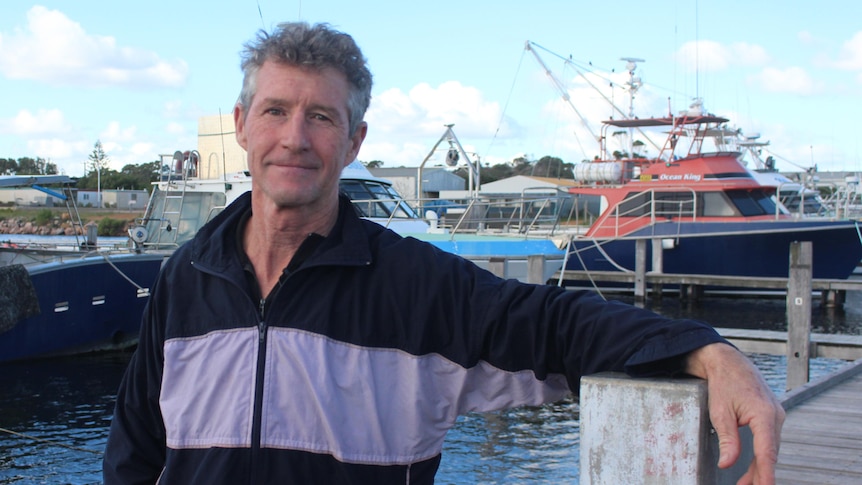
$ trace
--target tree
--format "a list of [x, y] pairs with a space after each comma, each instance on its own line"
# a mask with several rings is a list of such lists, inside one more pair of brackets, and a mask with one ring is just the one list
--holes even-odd
[[94, 145], [93, 151], [88, 157], [88, 158], [92, 165], [94, 171], [95, 171], [107, 168], [110, 161], [110, 159], [104, 151], [102, 143], [98, 139]]
[[381, 168], [384, 164], [384, 162], [379, 160], [372, 160], [374, 161], [364, 162], [365, 167], [370, 169], [373, 168]]
[[18, 174], [25, 175], [50, 175], [59, 173], [56, 164], [49, 162], [42, 158], [21, 157], [17, 161], [11, 158], [5, 159], [0, 159], [0, 175], [14, 175]]
[[534, 164], [531, 171], [531, 175], [552, 178], [573, 178], [572, 165], [564, 163], [559, 157], [544, 156]]
[[58, 173], [56, 164], [49, 162], [42, 158], [38, 158], [22, 157], [15, 161], [11, 159], [5, 159], [0, 162], [0, 173], [5, 174], [38, 175], [49, 175]]
[[104, 151], [100, 140], [96, 140], [93, 151], [88, 158], [92, 164], [97, 176], [97, 203], [98, 207], [102, 207], [101, 200], [101, 175], [102, 169], [107, 167], [110, 160]]
[[18, 170], [18, 166], [17, 161], [11, 158], [4, 158], [0, 160], [0, 175], [12, 175], [16, 174]]

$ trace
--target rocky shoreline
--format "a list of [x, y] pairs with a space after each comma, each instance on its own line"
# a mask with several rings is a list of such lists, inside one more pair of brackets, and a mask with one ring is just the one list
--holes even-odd
[[[64, 236], [85, 235], [87, 230], [87, 226], [98, 226], [97, 222], [93, 221], [85, 222], [83, 227], [73, 225], [69, 220], [68, 215], [63, 214], [66, 217], [57, 218], [46, 224], [41, 225], [23, 218], [13, 218], [0, 220], [0, 234], [12, 234], [46, 236]], [[106, 236], [123, 236], [127, 234], [134, 221], [126, 221], [122, 232], [118, 234], [99, 234]]]

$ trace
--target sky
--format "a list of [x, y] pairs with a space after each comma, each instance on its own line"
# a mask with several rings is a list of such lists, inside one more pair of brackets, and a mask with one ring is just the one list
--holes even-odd
[[[730, 119], [728, 126], [768, 142], [765, 153], [774, 155], [779, 170], [862, 171], [862, 149], [854, 120], [862, 105], [862, 4], [837, 0], [773, 2], [659, 0], [652, 2], [438, 0], [434, 2], [315, 0], [265, 0], [220, 2], [152, 0], [111, 5], [93, 0], [28, 2], [0, 1], [0, 158], [41, 157], [57, 165], [61, 173], [81, 177], [97, 140], [101, 142], [113, 169], [159, 159], [160, 155], [196, 147], [198, 117], [231, 113], [241, 85], [240, 51], [259, 31], [286, 21], [325, 22], [353, 36], [364, 53], [374, 76], [371, 105], [366, 115], [369, 131], [358, 158], [363, 161], [381, 160], [386, 168], [441, 163], [447, 143], [432, 151], [450, 123], [461, 145], [475, 161], [492, 165], [524, 156], [532, 160], [551, 155], [573, 164], [599, 154], [594, 136], [613, 111], [591, 82], [616, 104], [628, 112], [626, 57], [642, 59], [635, 71], [643, 83], [634, 95], [633, 110], [640, 118], [683, 112], [698, 97], [708, 112]], [[525, 45], [529, 41], [542, 48], [533, 48], [554, 76], [549, 77]], [[570, 96], [571, 105], [562, 99], [563, 90]]]

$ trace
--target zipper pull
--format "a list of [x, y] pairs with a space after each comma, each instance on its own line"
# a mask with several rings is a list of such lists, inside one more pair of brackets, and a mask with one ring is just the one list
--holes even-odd
[[259, 303], [259, 311], [261, 319], [258, 326], [259, 330], [259, 342], [262, 346], [265, 341], [266, 329], [266, 325], [264, 317], [265, 311], [265, 305], [266, 301], [265, 298], [262, 298]]

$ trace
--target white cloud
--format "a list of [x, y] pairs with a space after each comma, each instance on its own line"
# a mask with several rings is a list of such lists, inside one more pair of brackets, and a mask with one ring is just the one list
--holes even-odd
[[27, 146], [28, 152], [34, 154], [33, 156], [40, 157], [57, 164], [61, 173], [72, 175], [80, 175], [84, 173], [84, 164], [87, 160], [87, 156], [92, 150], [92, 146], [82, 142], [72, 142], [58, 138], [35, 138], [27, 141]]
[[[415, 86], [407, 93], [399, 89], [390, 89], [374, 96], [365, 120], [369, 123], [369, 135], [358, 158], [365, 161], [381, 160], [389, 166], [416, 166], [424, 159], [446, 130], [445, 125], [455, 124], [453, 129], [460, 140], [490, 139], [500, 122], [501, 110], [497, 103], [486, 100], [478, 89], [462, 85], [458, 82], [450, 81], [435, 87], [422, 83]], [[466, 151], [474, 151], [475, 147], [463, 141]]]
[[[133, 126], [124, 128], [121, 128], [120, 123], [116, 121], [111, 121], [108, 125], [99, 135], [100, 139], [104, 145], [110, 142], [128, 142], [136, 139], [137, 135], [137, 127]], [[105, 146], [106, 152], [107, 150], [107, 146]]]
[[770, 61], [770, 57], [764, 48], [758, 45], [750, 44], [743, 42], [738, 42], [731, 45], [730, 49], [732, 57], [736, 62], [735, 63], [747, 66], [760, 66]]
[[163, 108], [163, 116], [168, 119], [172, 119], [181, 118], [185, 115], [184, 103], [180, 100], [172, 100], [164, 103]]
[[756, 75], [750, 77], [749, 80], [758, 84], [765, 92], [797, 94], [802, 95], [812, 94], [818, 90], [813, 80], [805, 70], [799, 67], [793, 67], [782, 69], [767, 67]]
[[460, 132], [470, 132], [485, 136], [493, 132], [499, 120], [501, 111], [498, 103], [485, 100], [477, 88], [463, 86], [455, 81], [449, 81], [435, 88], [425, 83], [418, 84], [407, 93], [397, 89], [391, 89], [375, 97], [365, 120], [375, 124], [375, 128], [387, 131], [406, 129], [415, 133], [428, 134], [435, 133], [442, 134], [446, 124], [455, 124]]
[[728, 45], [724, 45], [714, 41], [703, 40], [687, 42], [675, 53], [676, 60], [683, 66], [692, 71], [698, 70], [704, 72], [722, 71], [734, 66], [756, 66], [761, 65], [769, 61], [770, 57], [764, 48], [758, 45], [739, 42]]
[[61, 12], [34, 5], [27, 13], [28, 22], [26, 30], [17, 29], [11, 34], [0, 34], [0, 72], [12, 79], [34, 80], [53, 85], [81, 85], [95, 87], [105, 86], [150, 87], [160, 86], [175, 87], [184, 85], [188, 72], [187, 64], [181, 60], [167, 61], [159, 58], [156, 53], [129, 47], [118, 46], [114, 37], [88, 34], [79, 23], [73, 21]]
[[[145, 142], [138, 142], [132, 144], [129, 151], [132, 157], [142, 162], [145, 161], [152, 161], [157, 159], [153, 143]], [[138, 163], [137, 161], [132, 163]]]
[[797, 34], [797, 38], [801, 44], [806, 45], [810, 45], [814, 44], [817, 40], [812, 33], [806, 31], [802, 31]]
[[173, 135], [183, 135], [187, 133], [186, 126], [180, 123], [174, 122], [170, 122], [166, 128], [166, 133]]
[[852, 38], [843, 44], [841, 53], [838, 60], [834, 63], [836, 68], [855, 71], [862, 70], [862, 31], [855, 34]]
[[47, 110], [43, 109], [38, 111], [34, 114], [28, 110], [21, 110], [13, 119], [0, 121], [0, 131], [21, 136], [27, 136], [66, 133], [70, 130], [70, 126], [65, 119], [63, 113], [59, 110], [55, 109]]

